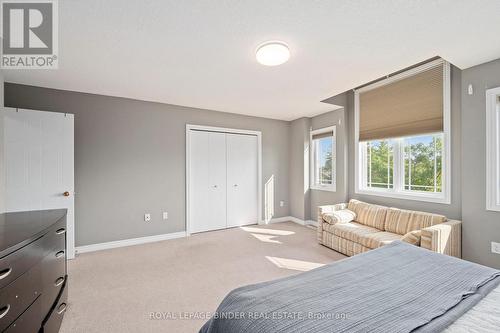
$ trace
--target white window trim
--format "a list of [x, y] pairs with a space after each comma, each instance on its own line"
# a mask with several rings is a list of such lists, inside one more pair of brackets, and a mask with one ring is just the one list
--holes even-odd
[[[325, 191], [336, 192], [337, 176], [337, 169], [336, 132], [336, 125], [332, 126], [310, 131], [310, 137], [309, 141], [310, 151], [310, 189], [315, 190], [320, 190]], [[333, 132], [332, 141], [332, 178], [332, 185], [316, 185], [314, 177], [315, 163], [315, 152], [313, 142], [313, 136], [319, 134], [326, 133], [324, 132]]]
[[[451, 204], [451, 131], [450, 68], [450, 64], [441, 59], [438, 59], [393, 76], [356, 90], [354, 95], [355, 101], [355, 178], [355, 193], [359, 194], [410, 200], [429, 202], [445, 204]], [[444, 133], [443, 137], [444, 143], [443, 152], [442, 169], [445, 175], [442, 186], [443, 190], [440, 194], [421, 192], [408, 193], [408, 192], [399, 190], [401, 187], [398, 175], [395, 173], [393, 189], [371, 189], [363, 188], [361, 184], [362, 174], [363, 171], [359, 141], [359, 94], [363, 92], [371, 90], [419, 73], [430, 68], [437, 66], [444, 63], [443, 80], [443, 109]], [[402, 167], [395, 157], [394, 162], [394, 170], [398, 170], [400, 176]]]
[[486, 156], [486, 186], [487, 190], [486, 197], [486, 209], [493, 211], [500, 211], [500, 194], [496, 185], [500, 180], [500, 157], [498, 153], [500, 146], [500, 122], [498, 118], [499, 114], [499, 110], [497, 109], [499, 106], [498, 99], [500, 95], [500, 87], [492, 89], [486, 91]]

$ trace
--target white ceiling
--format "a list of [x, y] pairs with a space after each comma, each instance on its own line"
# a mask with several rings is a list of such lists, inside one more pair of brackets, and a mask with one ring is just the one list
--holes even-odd
[[[319, 101], [374, 79], [437, 55], [464, 69], [500, 57], [498, 34], [500, 30], [500, 0], [430, 0], [424, 1], [412, 0], [331, 0], [219, 0], [215, 1], [161, 0], [126, 1], [122, 0], [59, 0], [60, 39], [59, 44], [59, 70], [5, 71], [5, 81], [69, 90], [117, 96], [287, 120], [319, 114], [330, 110], [334, 107]], [[255, 47], [267, 40], [283, 40], [290, 46], [292, 55], [289, 63], [276, 67], [261, 66], [255, 60]]]

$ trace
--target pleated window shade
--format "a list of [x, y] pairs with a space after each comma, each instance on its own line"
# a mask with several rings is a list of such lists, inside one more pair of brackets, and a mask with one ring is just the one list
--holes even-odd
[[359, 93], [359, 141], [368, 141], [439, 132], [443, 132], [443, 83], [444, 63], [419, 73], [373, 89]]

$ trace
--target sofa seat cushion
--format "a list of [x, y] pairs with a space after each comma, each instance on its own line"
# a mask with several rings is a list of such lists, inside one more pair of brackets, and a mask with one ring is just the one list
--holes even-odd
[[419, 230], [438, 224], [446, 222], [447, 218], [445, 216], [429, 213], [417, 211], [405, 210], [394, 208], [389, 208], [387, 212], [387, 216], [384, 229], [386, 231], [404, 235], [412, 231]]
[[401, 240], [403, 236], [398, 234], [390, 232], [382, 231], [375, 233], [367, 234], [360, 238], [360, 244], [366, 247], [373, 249], [386, 245], [392, 242], [397, 240]]
[[323, 220], [329, 224], [346, 223], [353, 221], [356, 217], [356, 214], [350, 210], [346, 209], [341, 209], [343, 210], [339, 210], [331, 212], [323, 213], [322, 216]]
[[355, 221], [361, 224], [371, 227], [379, 229], [379, 231], [384, 231], [386, 216], [388, 209], [387, 207], [375, 205], [359, 201], [360, 200], [351, 199], [348, 205], [348, 209], [352, 211], [357, 215]]
[[367, 248], [360, 244], [334, 235], [328, 232], [322, 232], [322, 244], [326, 245], [334, 250], [349, 256], [353, 256], [354, 255], [372, 250], [371, 248]]
[[369, 234], [377, 233], [382, 231], [375, 228], [364, 225], [359, 223], [353, 222], [337, 224], [330, 224], [325, 222], [323, 225], [323, 229], [328, 232], [332, 233], [334, 235], [357, 243], [362, 244], [362, 238]]

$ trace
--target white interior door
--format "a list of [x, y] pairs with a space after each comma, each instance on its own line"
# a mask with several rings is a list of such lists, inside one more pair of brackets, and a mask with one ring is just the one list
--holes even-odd
[[67, 223], [67, 258], [74, 258], [74, 116], [70, 114], [47, 112], [19, 109], [5, 108], [4, 129], [5, 174], [5, 207], [7, 212], [53, 209], [68, 208]]
[[189, 206], [190, 232], [194, 233], [211, 230], [221, 229], [226, 227], [226, 137], [225, 133], [199, 131], [191, 130], [189, 134], [190, 148], [189, 185]]
[[227, 158], [227, 226], [231, 227], [258, 223], [258, 148], [257, 136], [253, 135], [226, 134]]

